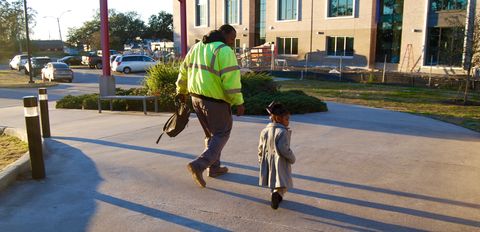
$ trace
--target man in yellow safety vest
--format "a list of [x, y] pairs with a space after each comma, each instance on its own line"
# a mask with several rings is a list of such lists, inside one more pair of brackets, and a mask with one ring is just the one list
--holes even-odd
[[228, 168], [220, 166], [221, 151], [227, 142], [229, 138], [232, 127], [232, 119], [231, 106], [236, 106], [238, 116], [243, 115], [245, 109], [243, 105], [244, 102], [241, 90], [241, 81], [240, 70], [235, 53], [230, 46], [233, 46], [236, 36], [236, 31], [231, 25], [223, 25], [217, 30], [212, 31], [192, 47], [186, 56], [180, 68], [180, 72], [176, 83], [178, 96], [182, 101], [186, 101], [186, 95], [190, 94], [192, 98], [192, 104], [201, 125], [205, 133], [205, 149], [201, 155], [187, 165], [188, 170], [190, 171], [195, 182], [202, 187], [207, 186], [203, 177], [203, 171], [208, 169], [208, 176], [215, 177], [224, 174], [228, 172]]

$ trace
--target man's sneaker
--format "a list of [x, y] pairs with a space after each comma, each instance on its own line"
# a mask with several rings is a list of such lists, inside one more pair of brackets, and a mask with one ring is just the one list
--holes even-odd
[[190, 162], [187, 166], [187, 168], [190, 172], [194, 181], [201, 187], [205, 187], [206, 185], [206, 183], [204, 179], [203, 180], [202, 172], [197, 171]]
[[278, 209], [279, 205], [279, 204], [282, 199], [281, 195], [277, 192], [274, 192], [271, 197], [271, 205], [272, 209]]
[[226, 167], [221, 167], [214, 169], [208, 168], [208, 176], [214, 178], [224, 174], [228, 172], [228, 168]]

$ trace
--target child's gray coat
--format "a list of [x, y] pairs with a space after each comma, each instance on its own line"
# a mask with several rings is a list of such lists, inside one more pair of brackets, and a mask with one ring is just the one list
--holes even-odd
[[283, 125], [278, 123], [269, 123], [266, 128], [262, 130], [260, 134], [258, 152], [258, 157], [260, 165], [259, 185], [271, 188], [271, 189], [283, 187], [292, 188], [293, 184], [291, 174], [291, 166], [295, 161], [295, 157], [290, 147], [290, 143], [291, 131]]

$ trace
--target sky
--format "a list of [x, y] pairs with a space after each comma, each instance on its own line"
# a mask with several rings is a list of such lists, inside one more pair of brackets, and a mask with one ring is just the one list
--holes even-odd
[[[62, 37], [64, 41], [67, 40], [68, 28], [82, 26], [84, 22], [90, 20], [98, 8], [99, 10], [100, 0], [27, 0], [27, 6], [37, 10], [36, 24], [31, 35], [31, 39], [41, 39], [45, 40], [50, 39], [59, 39], [59, 32], [56, 18], [60, 16], [60, 25]], [[162, 10], [173, 14], [173, 0], [108, 0], [108, 6], [110, 9], [114, 9], [119, 12], [136, 11], [146, 23], [151, 15], [156, 14]]]

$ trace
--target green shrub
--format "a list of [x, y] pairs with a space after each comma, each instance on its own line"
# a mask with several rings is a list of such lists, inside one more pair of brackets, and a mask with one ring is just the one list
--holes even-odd
[[[83, 95], [82, 105], [82, 109], [98, 109], [98, 94], [86, 94], [88, 95]], [[106, 102], [102, 102], [102, 108], [105, 109], [108, 105], [108, 103]]]
[[85, 95], [77, 96], [68, 95], [64, 97], [56, 102], [56, 108], [60, 108], [77, 109], [82, 109], [82, 104], [84, 96]]
[[269, 74], [265, 73], [247, 73], [243, 75], [241, 80], [242, 84], [242, 93], [245, 98], [247, 98], [256, 95], [260, 93], [268, 93], [273, 94], [277, 92], [278, 88], [277, 84], [273, 81], [273, 79]]
[[[81, 109], [98, 110], [98, 94], [83, 94], [85, 95], [74, 96], [68, 95], [63, 98], [57, 102], [56, 108]], [[112, 104], [113, 110], [120, 111], [143, 111], [143, 101], [133, 100], [128, 101], [124, 99], [119, 99], [117, 100], [112, 100]], [[133, 88], [128, 90], [120, 89], [116, 90], [117, 95], [145, 95], [146, 90], [142, 88]], [[159, 109], [163, 111], [173, 111], [174, 109], [173, 103], [169, 104], [169, 100], [161, 97], [159, 97], [158, 102]], [[102, 109], [110, 109], [110, 101], [105, 100], [101, 102], [102, 106]], [[154, 110], [154, 102], [150, 99], [147, 103], [147, 110], [152, 111]]]
[[[242, 91], [244, 97], [247, 114], [256, 115], [267, 115], [265, 107], [273, 101], [279, 102], [285, 105], [292, 114], [300, 114], [314, 112], [328, 111], [326, 104], [317, 98], [306, 95], [304, 92], [297, 90], [282, 92], [278, 90], [278, 86], [270, 75], [263, 73], [250, 73], [242, 76]], [[158, 106], [161, 111], [173, 111], [175, 107], [174, 104], [174, 97], [176, 94], [176, 88], [175, 84], [178, 74], [178, 65], [174, 64], [159, 64], [148, 70], [148, 75], [144, 82], [144, 88], [120, 89], [116, 89], [116, 95], [156, 95], [158, 98]], [[57, 102], [57, 108], [86, 109], [98, 109], [98, 94], [87, 94], [79, 96], [67, 96]], [[113, 109], [119, 111], [143, 111], [143, 103], [140, 101], [129, 101], [122, 99], [112, 101]], [[102, 109], [109, 109], [110, 105], [109, 101], [102, 101]], [[154, 110], [154, 104], [150, 100], [147, 104], [147, 110]]]
[[179, 71], [179, 63], [170, 63], [164, 64], [160, 63], [147, 70], [147, 75], [145, 79], [143, 84], [145, 88], [148, 95], [156, 95], [159, 99], [159, 108], [166, 111], [170, 111], [174, 110], [174, 100], [176, 93], [176, 81], [178, 77]]
[[316, 112], [323, 112], [328, 111], [327, 105], [323, 102], [317, 98], [307, 95], [301, 91], [295, 90], [293, 91], [277, 92], [273, 94], [267, 93], [261, 93], [251, 97], [245, 99], [246, 114], [257, 115], [267, 115], [265, 108], [273, 101], [284, 104], [289, 111], [293, 114], [300, 114]]

